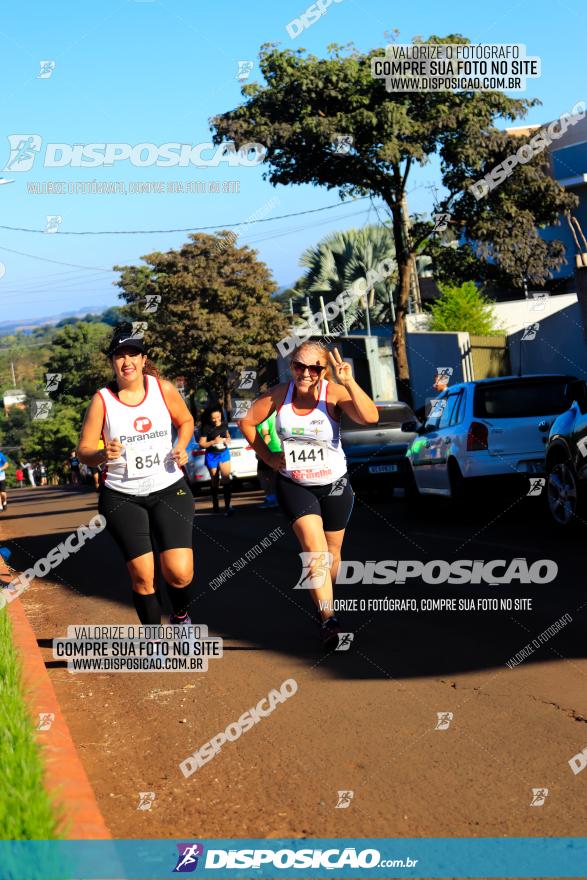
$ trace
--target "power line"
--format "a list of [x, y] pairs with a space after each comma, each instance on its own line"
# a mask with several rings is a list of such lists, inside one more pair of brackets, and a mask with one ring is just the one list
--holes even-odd
[[99, 285], [99, 289], [105, 289], [100, 286], [104, 283], [108, 286], [110, 282], [102, 277], [86, 276], [85, 278], [68, 280], [60, 283], [53, 281], [46, 284], [41, 283], [21, 288], [13, 288], [7, 285], [1, 289], [2, 297], [0, 303], [5, 297], [12, 296], [22, 296], [33, 293], [55, 293], [79, 290], [89, 289], [88, 285]]
[[[31, 285], [30, 287], [13, 289], [12, 287], [1, 290], [0, 303], [5, 302], [9, 302], [20, 297], [32, 294], [47, 294], [74, 293], [78, 290], [80, 293], [89, 292], [92, 290], [105, 290], [101, 287], [102, 279], [90, 276], [82, 279], [73, 279], [70, 281], [59, 283], [51, 282], [47, 284]], [[95, 284], [99, 284], [97, 289]], [[110, 283], [105, 280], [107, 285]]]
[[[209, 226], [169, 229], [140, 230], [74, 231], [59, 230], [57, 235], [61, 236], [70, 235], [123, 235], [180, 233], [215, 230], [222, 228], [231, 228], [259, 223], [265, 223], [277, 220], [306, 215], [334, 209], [343, 206], [345, 202], [340, 202], [335, 204], [314, 209], [266, 218], [242, 221], [238, 223], [221, 223]], [[45, 229], [33, 229], [0, 225], [0, 229], [30, 233], [47, 234]], [[372, 198], [368, 195], [349, 200], [349, 204]]]
[[[65, 289], [65, 284], [69, 285], [81, 282], [98, 280], [87, 276], [80, 279], [72, 278], [65, 279], [65, 282], [57, 281], [55, 287], [38, 287], [35, 282], [34, 278], [24, 280], [10, 285], [5, 292], [8, 295], [13, 295], [25, 293], [42, 292], [43, 290], [59, 292]], [[306, 224], [281, 230], [275, 230], [259, 237], [252, 237], [242, 240], [246, 244], [255, 245], [281, 237], [305, 230], [309, 228], [316, 228], [323, 225], [331, 221], [322, 221], [310, 225], [310, 227]], [[345, 219], [353, 217], [359, 217], [367, 211], [360, 211], [343, 215], [338, 219]], [[31, 284], [32, 288], [21, 287], [18, 289], [12, 289], [20, 285]], [[54, 273], [57, 275], [65, 275], [70, 273]], [[100, 272], [113, 270], [97, 270]], [[37, 259], [45, 259], [38, 256]], [[54, 276], [47, 276], [48, 279]], [[1, 246], [0, 250], [5, 250]]]
[[[4, 293], [5, 299], [0, 299], [0, 304], [3, 300], [7, 305], [15, 305], [17, 300], [7, 298], [12, 297], [18, 298], [23, 295], [34, 293], [47, 294], [43, 299], [24, 301], [19, 300], [17, 304], [34, 304], [45, 302], [50, 294], [76, 294], [78, 293], [98, 296], [111, 296], [113, 291], [104, 291], [100, 288], [86, 288], [81, 285], [85, 282], [93, 283], [99, 279], [87, 277], [78, 281], [74, 279], [68, 280], [66, 284], [59, 282], [55, 286], [23, 288], [19, 290], [8, 289]], [[242, 243], [249, 246], [253, 246], [307, 230], [309, 228], [315, 228], [325, 225], [331, 221], [323, 221], [315, 224], [292, 227], [288, 229], [273, 232], [268, 235], [259, 237], [251, 237]], [[371, 207], [363, 211], [343, 215], [338, 219], [356, 218], [369, 213]]]
[[[67, 282], [71, 280], [76, 280], [85, 281], [89, 277], [83, 273], [87, 270], [70, 270], [72, 269], [61, 272], [51, 273], [44, 273], [38, 276], [32, 276], [15, 281], [10, 282], [8, 286], [11, 288], [18, 288], [24, 285], [34, 285], [38, 283], [45, 283], [47, 280], [59, 278]], [[91, 274], [101, 276], [102, 270]], [[6, 283], [2, 281], [2, 287]]]
[[[63, 293], [67, 294], [77, 292], [99, 296], [111, 296], [110, 292], [104, 292], [94, 289], [82, 288], [82, 284], [98, 280], [95, 276], [105, 272], [111, 273], [115, 270], [98, 267], [82, 266], [22, 252], [0, 246], [0, 250], [32, 258], [40, 261], [49, 262], [72, 267], [77, 270], [92, 271], [93, 277], [86, 276], [79, 279], [70, 276], [78, 275], [79, 271], [71, 271], [40, 277], [48, 279], [55, 278], [56, 287], [46, 286], [37, 287], [33, 278], [14, 283], [15, 288], [24, 285], [32, 284], [32, 288], [22, 286], [20, 290], [11, 287], [4, 292], [6, 297], [17, 297], [27, 293]], [[243, 240], [243, 244], [257, 245], [263, 242], [293, 234], [308, 229], [308, 224], [281, 230], [274, 230], [266, 235], [253, 235]], [[288, 214], [273, 218], [267, 218], [264, 222], [319, 212], [346, 204], [342, 202], [337, 205], [326, 206], [319, 209]], [[372, 197], [360, 197], [350, 201], [349, 204], [369, 198], [371, 203], [369, 207], [365, 210], [342, 215], [339, 219], [344, 219], [369, 214], [373, 207]], [[311, 228], [322, 226], [331, 221], [321, 221], [317, 223], [309, 224]], [[235, 226], [247, 226], [259, 221], [245, 221], [240, 224], [231, 224]], [[41, 300], [26, 301], [28, 305], [45, 301], [47, 297]], [[62, 281], [57, 279], [59, 275], [69, 276]], [[71, 284], [75, 289], [68, 290]], [[75, 290], [79, 283], [79, 289]]]
[[[311, 225], [305, 224], [300, 226], [292, 227], [284, 230], [271, 232], [267, 235], [256, 238], [252, 237], [242, 240], [246, 245], [255, 245], [278, 238], [312, 228], [323, 226], [331, 222], [330, 220], [325, 220]], [[368, 212], [368, 209], [362, 211], [345, 214], [338, 218], [340, 220], [350, 218], [357, 218]]]
[[[66, 262], [38, 256], [0, 246], [0, 251], [4, 251], [27, 257], [41, 261], [82, 269], [94, 270], [100, 272], [106, 272], [111, 273], [115, 270], [111, 268], [107, 269], [102, 267], [89, 266], [85, 266], [78, 264], [74, 264]], [[6, 229], [10, 227], [2, 227]]]
[[[46, 303], [50, 301], [57, 303], [61, 302], [65, 305], [72, 305], [67, 298], [67, 294], [73, 294], [73, 291], [66, 292], [63, 297], [57, 297], [57, 290], [54, 297], [49, 291], [43, 299], [23, 300], [9, 300], [4, 305], [13, 307], [17, 305]], [[97, 298], [106, 296], [110, 297], [112, 293], [98, 290], [81, 290], [82, 294]], [[93, 307], [100, 305], [102, 311], [115, 306], [102, 305], [97, 303], [94, 303], [87, 307], [90, 313]], [[22, 319], [22, 323], [27, 323], [28, 319]], [[35, 318], [33, 320], [39, 320]], [[15, 323], [13, 320], [11, 323]]]
[[[102, 267], [86, 266], [66, 262], [43, 257], [0, 246], [0, 251], [4, 251], [27, 257], [41, 261], [92, 271], [113, 273], [114, 269], [107, 269]], [[282, 231], [275, 231], [264, 237], [258, 238], [250, 239], [250, 244], [256, 244], [286, 235], [305, 230], [309, 227], [306, 225], [288, 229]], [[345, 219], [349, 217], [359, 216], [365, 212], [361, 212], [344, 215], [339, 219]], [[232, 224], [238, 226], [245, 226], [250, 225], [254, 222], [267, 222], [265, 221], [245, 221], [240, 224]], [[300, 212], [282, 216], [286, 217], [293, 217], [313, 212]], [[322, 222], [317, 224], [312, 224], [312, 229], [316, 226], [324, 225]], [[266, 218], [269, 220], [283, 219], [276, 216], [276, 218]], [[364, 197], [352, 201], [362, 201]], [[316, 209], [320, 211], [329, 209], [328, 208]], [[27, 283], [25, 282], [14, 282], [17, 283]], [[221, 228], [219, 227], [209, 227], [212, 228]], [[331, 208], [336, 206], [328, 206]], [[225, 225], [221, 225], [223, 229]], [[32, 283], [34, 279], [30, 279]]]

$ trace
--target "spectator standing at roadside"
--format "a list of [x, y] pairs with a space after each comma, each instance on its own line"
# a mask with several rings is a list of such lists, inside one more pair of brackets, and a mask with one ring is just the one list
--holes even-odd
[[6, 478], [6, 471], [9, 465], [8, 458], [0, 450], [0, 510], [5, 510], [7, 507]]
[[[418, 420], [423, 424], [429, 417], [433, 407], [438, 396], [444, 392], [448, 386], [453, 370], [449, 368], [451, 372], [436, 372], [434, 376], [431, 388], [432, 394], [427, 396], [424, 404], [414, 411]], [[437, 411], [441, 412], [442, 406], [439, 406]]]
[[15, 475], [15, 477], [17, 481], [19, 488], [23, 488], [24, 484], [24, 472], [21, 466], [16, 470]]
[[36, 484], [34, 474], [34, 470], [33, 465], [29, 462], [22, 463], [21, 461], [21, 466], [26, 472], [31, 486], [36, 488]]

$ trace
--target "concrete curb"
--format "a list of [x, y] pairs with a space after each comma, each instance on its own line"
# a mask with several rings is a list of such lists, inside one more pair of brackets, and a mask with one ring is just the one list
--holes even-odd
[[[35, 727], [39, 727], [39, 713], [51, 713], [55, 716], [48, 730], [36, 730], [37, 739], [41, 747], [45, 774], [45, 787], [60, 811], [61, 819], [59, 829], [68, 839], [79, 840], [111, 839], [111, 835], [100, 812], [93, 790], [78, 754], [66, 721], [63, 715], [37, 643], [37, 638], [29, 622], [20, 599], [14, 599], [7, 607], [12, 626], [14, 644], [19, 656], [25, 695]], [[5, 584], [10, 581], [10, 575], [4, 561], [0, 557], [0, 583]]]

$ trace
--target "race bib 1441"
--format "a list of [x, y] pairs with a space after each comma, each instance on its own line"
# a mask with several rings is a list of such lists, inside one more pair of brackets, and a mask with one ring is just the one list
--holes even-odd
[[315, 442], [307, 440], [283, 440], [283, 450], [286, 461], [287, 470], [292, 471], [301, 471], [328, 468], [329, 464], [328, 459], [328, 448]]

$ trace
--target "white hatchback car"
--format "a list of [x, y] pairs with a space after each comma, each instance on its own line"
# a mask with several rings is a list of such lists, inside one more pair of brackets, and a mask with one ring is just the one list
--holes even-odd
[[[257, 459], [253, 450], [235, 422], [228, 422], [228, 429], [232, 439], [229, 445], [231, 460], [231, 471], [234, 481], [257, 480]], [[205, 450], [201, 449], [198, 444], [199, 432], [195, 431], [195, 446], [188, 450], [189, 459], [186, 468], [191, 485], [193, 490], [197, 490], [200, 486], [210, 485], [210, 475], [205, 463]]]
[[[448, 388], [434, 401], [428, 417], [407, 451], [411, 472], [411, 488], [415, 494], [444, 495], [458, 501], [472, 480], [503, 478], [521, 479], [530, 475], [539, 476], [544, 473], [546, 445], [551, 425], [557, 415], [565, 411], [570, 404], [568, 387], [575, 377], [561, 375], [539, 375], [535, 376], [507, 377], [460, 383]], [[414, 430], [414, 423], [408, 422], [401, 427], [404, 431]]]

